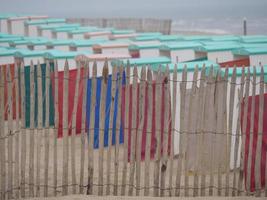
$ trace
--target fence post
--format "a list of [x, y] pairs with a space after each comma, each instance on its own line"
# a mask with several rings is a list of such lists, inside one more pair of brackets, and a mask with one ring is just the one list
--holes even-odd
[[66, 60], [64, 67], [64, 74], [63, 85], [64, 89], [63, 94], [63, 136], [63, 171], [62, 184], [63, 182], [62, 193], [63, 195], [67, 195], [68, 193], [68, 170], [69, 150], [69, 136], [68, 131], [69, 133], [68, 118], [68, 107], [69, 87], [69, 70], [68, 61]]
[[187, 77], [187, 67], [185, 64], [182, 75], [182, 80], [180, 84], [180, 126], [180, 132], [179, 137], [180, 135], [179, 142], [179, 153], [177, 161], [178, 162], [178, 166], [176, 176], [176, 183], [175, 196], [180, 196], [181, 188], [181, 181], [182, 169], [183, 161], [184, 155], [183, 157], [184, 145], [183, 147], [185, 132], [184, 134], [185, 122], [185, 97], [186, 93]]

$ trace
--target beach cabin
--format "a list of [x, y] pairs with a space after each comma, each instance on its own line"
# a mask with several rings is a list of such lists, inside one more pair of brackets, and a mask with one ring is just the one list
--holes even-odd
[[73, 40], [66, 39], [54, 40], [56, 39], [52, 40], [51, 40], [46, 43], [47, 47], [47, 49], [53, 49], [63, 51], [70, 51], [70, 45], [72, 44]]
[[78, 29], [74, 30], [70, 30], [68, 33], [68, 38], [70, 39], [74, 39], [81, 40], [85, 39], [84, 35], [87, 33], [91, 33], [100, 31], [101, 29], [91, 26], [93, 27], [79, 27]]
[[13, 64], [15, 63], [14, 56], [14, 55], [17, 50], [17, 49], [12, 48], [8, 48], [0, 47], [0, 65]]
[[116, 30], [111, 30], [111, 35], [109, 37], [110, 40], [123, 39], [128, 39], [133, 38], [137, 36], [137, 32], [136, 34], [135, 30], [118, 30], [114, 29]]
[[64, 28], [58, 27], [60, 28], [56, 28], [52, 29], [52, 38], [55, 39], [61, 39], [61, 40], [65, 39], [69, 39], [68, 33], [73, 30], [77, 30], [79, 28], [73, 27], [62, 27]]
[[0, 14], [0, 32], [3, 33], [8, 33], [7, 22], [8, 18], [18, 16], [15, 14], [11, 14], [12, 13], [8, 14]]
[[132, 58], [146, 58], [159, 57], [159, 48], [160, 48], [162, 44], [158, 43], [149, 43], [147, 44], [133, 44], [129, 46], [129, 52]]
[[85, 33], [84, 36], [85, 39], [98, 39], [100, 38], [105, 39], [109, 39], [109, 38], [111, 35], [111, 31], [109, 30], [100, 30], [102, 29], [99, 30]]
[[15, 62], [20, 65], [23, 61], [24, 65], [25, 66], [29, 66], [31, 63], [32, 60], [33, 64], [37, 64], [38, 62], [42, 63], [46, 62], [44, 60], [44, 55], [45, 51], [34, 51], [27, 49], [18, 49], [14, 54]]
[[235, 59], [232, 51], [240, 48], [240, 45], [238, 44], [222, 44], [220, 45], [216, 44], [218, 45], [213, 45], [197, 47], [195, 49], [196, 54], [205, 55], [206, 55], [207, 59], [212, 61], [214, 62], [221, 63], [229, 61], [233, 61]]
[[73, 41], [70, 45], [70, 51], [85, 51], [83, 50], [88, 51], [86, 50], [90, 51], [93, 51], [92, 46], [98, 44], [102, 42], [107, 42], [108, 40], [109, 39], [98, 38], [100, 39], [96, 39], [80, 40], [73, 40]]
[[176, 43], [171, 43], [163, 45], [160, 48], [160, 56], [165, 56], [170, 58], [172, 63], [191, 61], [192, 61], [196, 59], [204, 59], [206, 58], [206, 54], [197, 53], [195, 52], [195, 48], [198, 48], [202, 46], [202, 44], [197, 42], [174, 42]]
[[54, 24], [58, 25], [65, 24], [66, 20], [61, 18], [47, 18], [49, 19], [35, 20], [36, 21], [29, 20], [24, 22], [24, 35], [29, 36], [35, 37], [38, 36], [38, 26], [43, 25]]
[[23, 49], [27, 49], [28, 47], [29, 40], [23, 39], [22, 40], [18, 40], [12, 41], [9, 42], [9, 46], [13, 48]]
[[257, 66], [261, 64], [263, 65], [267, 65], [267, 47], [260, 47], [256, 48], [244, 48], [238, 49], [233, 51], [234, 58], [237, 59], [241, 59], [248, 58], [250, 66]]
[[8, 47], [11, 45], [9, 44], [15, 41], [19, 41], [23, 40], [23, 37], [21, 36], [17, 36], [15, 37], [6, 37], [0, 38], [0, 46]]
[[109, 42], [98, 43], [100, 44], [93, 45], [93, 52], [97, 54], [129, 54], [129, 49], [128, 51], [129, 43], [130, 42], [120, 41], [107, 41]]
[[47, 16], [14, 16], [16, 17], [12, 17], [8, 18], [7, 23], [8, 33], [11, 34], [15, 34], [24, 35], [24, 22], [27, 21], [34, 21], [42, 19], [45, 19], [49, 17]]
[[52, 31], [53, 29], [58, 28], [71, 28], [75, 27], [76, 28], [80, 27], [80, 24], [60, 24], [62, 25], [54, 24], [49, 24], [47, 25], [41, 25], [37, 27], [38, 31], [38, 36], [39, 36], [51, 39], [53, 38]]
[[28, 49], [33, 50], [44, 50], [48, 49], [47, 47], [47, 43], [50, 41], [47, 39], [41, 38], [43, 39], [34, 39], [29, 41], [27, 45], [28, 47]]

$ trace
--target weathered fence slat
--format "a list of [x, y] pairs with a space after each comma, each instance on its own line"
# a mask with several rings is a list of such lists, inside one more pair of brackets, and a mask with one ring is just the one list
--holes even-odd
[[[15, 178], [15, 186], [16, 190], [15, 194], [15, 198], [19, 199], [19, 189], [20, 185], [19, 178], [19, 157], [20, 153], [19, 149], [20, 133], [20, 128], [19, 109], [19, 93], [20, 89], [19, 84], [19, 69], [17, 63], [15, 63], [14, 68], [14, 81], [15, 95], [16, 99], [15, 100], [15, 107], [16, 113], [15, 120], [16, 118], [15, 130], [17, 133], [15, 137], [15, 174], [14, 172]], [[14, 106], [13, 109], [14, 111]], [[1, 116], [0, 119], [1, 121]], [[1, 81], [0, 83], [1, 85]], [[1, 99], [0, 101], [1, 103]]]
[[112, 135], [114, 116], [115, 98], [116, 89], [117, 71], [117, 66], [113, 66], [112, 71], [112, 84], [111, 95], [110, 112], [110, 120], [109, 124], [108, 137], [107, 162], [107, 180], [106, 195], [110, 195], [110, 175], [111, 161], [111, 157], [112, 139]]
[[45, 121], [45, 146], [45, 152], [44, 156], [45, 158], [44, 180], [44, 196], [47, 197], [48, 195], [48, 181], [49, 163], [49, 154], [50, 140], [50, 136], [49, 117], [50, 114], [49, 109], [49, 101], [50, 95], [49, 91], [50, 87], [50, 64], [47, 60], [46, 65], [46, 79], [45, 85], [46, 83], [45, 92], [46, 90], [45, 95], [46, 110]]
[[194, 72], [193, 77], [193, 81], [190, 93], [189, 105], [188, 116], [186, 123], [185, 121], [186, 127], [186, 129], [187, 133], [185, 133], [184, 148], [185, 146], [184, 153], [184, 173], [185, 181], [184, 185], [185, 189], [185, 196], [189, 196], [190, 189], [189, 186], [189, 180], [190, 178], [188, 166], [188, 162], [189, 158], [188, 151], [190, 147], [189, 146], [189, 138], [193, 138], [189, 136], [194, 136], [193, 133], [195, 132], [195, 128], [196, 126], [194, 125], [197, 116], [194, 113], [193, 114], [195, 105], [194, 107], [195, 102], [197, 85], [198, 73], [198, 66], [196, 66]]
[[173, 196], [173, 172], [174, 148], [174, 135], [177, 134], [175, 129], [176, 117], [176, 109], [177, 101], [176, 103], [177, 89], [177, 64], [175, 64], [174, 67], [174, 69], [172, 77], [172, 82], [169, 84], [172, 84], [172, 98], [171, 111], [172, 109], [171, 116], [171, 121], [172, 125], [171, 132], [171, 137], [170, 152], [169, 177], [169, 196]]
[[26, 149], [27, 151], [26, 144], [26, 140], [27, 136], [26, 131], [25, 108], [25, 76], [24, 67], [24, 63], [21, 63], [20, 70], [21, 68], [21, 109], [22, 127], [21, 138], [22, 136], [21, 145], [21, 197], [24, 198], [25, 196], [25, 179], [26, 173], [25, 175], [26, 161]]
[[146, 70], [145, 66], [143, 66], [141, 72], [141, 76], [139, 94], [139, 123], [137, 133], [136, 155], [136, 195], [138, 196], [140, 195], [141, 185], [140, 187], [141, 175], [141, 151], [142, 135], [144, 124], [144, 113], [145, 89], [145, 84]]
[[[235, 99], [236, 81], [236, 66], [234, 66], [234, 67], [230, 83], [230, 87], [229, 106], [229, 113], [228, 118], [227, 141], [227, 160], [226, 177], [225, 182], [226, 180], [225, 187], [225, 196], [229, 196], [229, 192], [230, 188], [229, 186], [230, 182], [229, 178], [230, 168], [230, 164], [231, 148], [231, 142], [233, 137], [232, 137], [234, 132], [233, 129], [233, 112]], [[224, 80], [227, 81], [229, 80]]]
[[36, 196], [39, 197], [40, 195], [40, 181], [41, 159], [41, 148], [42, 138], [44, 134], [43, 123], [43, 101], [42, 82], [42, 71], [40, 63], [38, 61], [37, 68], [37, 77], [38, 99], [38, 122], [37, 126], [38, 128], [38, 132], [36, 136], [36, 177]]
[[180, 120], [179, 147], [179, 153], [177, 161], [178, 162], [177, 164], [176, 183], [175, 196], [180, 196], [181, 194], [181, 182], [182, 170], [183, 162], [184, 154], [183, 156], [184, 146], [184, 140], [185, 132], [184, 134], [185, 124], [185, 103], [187, 76], [187, 67], [185, 64], [182, 75], [182, 80], [180, 83]]
[[128, 62], [127, 64], [126, 71], [125, 94], [125, 105], [124, 124], [124, 142], [123, 163], [123, 167], [122, 182], [121, 195], [123, 196], [125, 195], [126, 185], [127, 174], [128, 156], [128, 149], [129, 143], [128, 145], [129, 131], [129, 111], [130, 103], [129, 105], [130, 87], [130, 66]]
[[154, 196], [159, 196], [159, 183], [160, 169], [161, 149], [161, 125], [160, 127], [161, 122], [161, 118], [162, 96], [162, 77], [161, 66], [160, 66], [157, 73], [156, 80], [156, 107], [155, 111], [156, 115], [156, 129], [155, 127], [156, 133], [155, 135], [156, 141], [154, 161]]
[[80, 63], [77, 63], [76, 61], [76, 71], [77, 69], [75, 80], [75, 86], [74, 99], [74, 103], [72, 113], [71, 125], [72, 123], [71, 132], [71, 167], [72, 185], [72, 194], [76, 194], [76, 188], [77, 184], [76, 177], [76, 157], [75, 159], [76, 145], [75, 141], [76, 135], [76, 120], [78, 105], [78, 101], [79, 89], [81, 74], [81, 68]]
[[[238, 168], [237, 164], [238, 154], [239, 145], [241, 136], [240, 137], [241, 130], [240, 132], [241, 122], [241, 102], [243, 98], [244, 88], [245, 81], [245, 77], [244, 66], [242, 69], [241, 83], [241, 87], [240, 90], [238, 94], [238, 115], [236, 131], [235, 137], [234, 154], [234, 172], [233, 183], [233, 187], [232, 196], [236, 196], [238, 191], [237, 187], [236, 186], [237, 181], [238, 177], [236, 176], [240, 175], [238, 173]], [[236, 73], [235, 71], [234, 69], [234, 73]]]
[[107, 96], [106, 97], [107, 92], [108, 76], [109, 73], [108, 70], [107, 62], [105, 62], [102, 72], [101, 90], [101, 94], [100, 113], [100, 117], [101, 115], [100, 122], [99, 138], [99, 142], [98, 167], [99, 172], [98, 183], [98, 195], [103, 195], [103, 171], [104, 153], [104, 130], [106, 115], [106, 111], [105, 113], [106, 107], [105, 109], [106, 104], [106, 100]]
[[97, 71], [97, 67], [96, 62], [94, 62], [92, 71], [92, 75], [91, 94], [91, 100], [90, 119], [88, 131], [89, 133], [88, 152], [88, 177], [87, 194], [89, 194], [91, 195], [93, 191], [93, 184], [94, 166], [94, 129], [95, 129], [94, 125], [95, 117], [96, 99], [96, 92], [97, 84], [96, 86]]
[[131, 196], [133, 195], [134, 181], [135, 164], [136, 158], [135, 152], [136, 144], [136, 137], [137, 125], [136, 121], [137, 111], [137, 105], [133, 102], [137, 102], [138, 98], [137, 91], [138, 84], [137, 86], [138, 75], [137, 68], [135, 65], [133, 72], [133, 76], [132, 93], [132, 129], [130, 134], [131, 140], [130, 162], [130, 171], [129, 182], [129, 186], [128, 195]]
[[[199, 194], [199, 175], [202, 177], [204, 174], [202, 169], [203, 163], [202, 164], [203, 157], [202, 159], [203, 150], [204, 130], [203, 132], [204, 125], [203, 127], [204, 118], [205, 98], [205, 77], [206, 69], [204, 64], [202, 67], [200, 78], [200, 82], [198, 92], [198, 107], [197, 114], [198, 112], [197, 125], [197, 134], [198, 132], [197, 141], [197, 146], [196, 151], [197, 159], [197, 168], [195, 172], [194, 179], [194, 187], [193, 196], [198, 196]], [[200, 188], [202, 192], [202, 184]]]
[[34, 66], [32, 61], [31, 60], [30, 69], [30, 129], [29, 154], [29, 197], [33, 197], [34, 195], [34, 147], [35, 139], [34, 135], [35, 129], [35, 124], [34, 120], [35, 110], [34, 101], [35, 103], [35, 97], [34, 93], [35, 89], [34, 70]]
[[4, 136], [5, 138], [4, 129], [4, 67], [2, 66], [0, 66], [0, 139], [1, 137], [0, 144], [0, 152], [1, 158], [0, 156], [1, 166], [1, 199], [5, 199], [6, 183], [6, 168], [5, 164], [6, 156], [6, 152], [5, 141]]
[[[261, 166], [262, 148], [263, 128], [264, 106], [267, 106], [265, 105], [264, 96], [264, 70], [263, 66], [261, 66], [260, 83], [260, 88], [259, 93], [260, 91], [259, 98], [259, 104], [258, 129], [258, 134], [256, 150], [255, 170], [255, 183], [256, 195], [258, 198], [261, 194], [261, 176], [265, 176], [265, 188], [267, 184], [266, 179], [267, 181], [265, 174], [261, 174]], [[252, 84], [256, 85], [256, 81]], [[254, 70], [256, 70], [255, 67]]]
[[114, 171], [115, 169], [114, 176], [114, 182], [113, 195], [117, 196], [118, 194], [118, 188], [119, 170], [119, 150], [120, 142], [119, 140], [120, 136], [121, 118], [121, 97], [122, 99], [121, 90], [122, 85], [123, 69], [124, 69], [123, 66], [120, 66], [119, 69], [118, 81], [117, 86], [118, 105], [116, 121], [115, 141], [115, 145], [114, 154], [115, 152], [114, 159]]
[[58, 119], [59, 119], [58, 106], [59, 105], [58, 100], [58, 64], [56, 60], [54, 62], [54, 105], [55, 119], [54, 124], [55, 122], [54, 133], [54, 141], [53, 148], [54, 146], [53, 159], [54, 164], [53, 169], [53, 178], [54, 192], [54, 196], [57, 196], [57, 183], [58, 165], [58, 159], [57, 161], [58, 155], [58, 141], [57, 143], [58, 137], [58, 128], [59, 124]]
[[[255, 103], [256, 85], [256, 68], [254, 65], [253, 70], [252, 88], [252, 98], [251, 105], [250, 128], [248, 136], [247, 135], [249, 141], [248, 152], [247, 170], [246, 175], [247, 173], [246, 186], [247, 190], [247, 194], [248, 196], [250, 192], [251, 180], [251, 173], [252, 157], [253, 139], [254, 125], [255, 107]], [[244, 129], [245, 134], [246, 134], [246, 130]], [[247, 119], [247, 116], [243, 116], [246, 117]]]
[[[248, 107], [248, 99], [250, 88], [250, 71], [248, 67], [248, 71], [246, 77], [245, 93], [245, 97], [244, 102], [245, 100], [244, 107], [244, 112], [243, 116], [245, 116], [245, 117], [242, 124], [242, 130], [244, 131], [241, 136], [242, 141], [241, 142], [241, 149], [240, 166], [239, 171], [238, 188], [238, 196], [242, 195], [242, 189], [244, 173], [244, 152], [245, 148], [246, 134], [247, 121]], [[241, 118], [240, 119], [241, 121]]]
[[63, 184], [62, 191], [62, 195], [67, 195], [68, 193], [68, 174], [69, 148], [69, 139], [68, 135], [69, 130], [68, 121], [68, 106], [69, 86], [69, 68], [68, 63], [66, 60], [64, 67], [64, 80], [63, 86], [64, 84], [63, 99], [63, 143], [63, 169], [62, 186]]
[[152, 131], [152, 107], [153, 103], [152, 100], [153, 94], [153, 90], [152, 83], [153, 85], [152, 78], [152, 73], [150, 68], [149, 66], [147, 73], [147, 97], [148, 101], [147, 106], [148, 104], [147, 119], [147, 126], [145, 152], [145, 165], [144, 180], [145, 186], [144, 195], [147, 196], [149, 195], [150, 175], [150, 165], [151, 149]]
[[88, 74], [88, 68], [89, 63], [88, 62], [84, 62], [82, 63], [83, 75], [83, 81], [82, 79], [83, 85], [83, 94], [81, 119], [82, 119], [82, 128], [80, 136], [81, 144], [81, 149], [80, 168], [80, 178], [79, 193], [82, 194], [83, 194], [84, 188], [84, 169], [85, 151], [85, 138], [87, 138], [86, 135], [86, 111], [87, 101], [86, 103], [87, 97], [87, 92]]
[[167, 65], [165, 69], [164, 79], [163, 83], [164, 83], [163, 87], [164, 93], [164, 115], [163, 113], [164, 121], [163, 136], [163, 140], [161, 143], [163, 148], [163, 152], [161, 166], [161, 170], [160, 168], [161, 173], [160, 192], [160, 196], [164, 196], [165, 194], [165, 183], [167, 167], [168, 157], [168, 134], [170, 119], [169, 120], [170, 114], [169, 116], [170, 106], [170, 88], [169, 84], [170, 84], [169, 78], [170, 80], [169, 73], [169, 66]]

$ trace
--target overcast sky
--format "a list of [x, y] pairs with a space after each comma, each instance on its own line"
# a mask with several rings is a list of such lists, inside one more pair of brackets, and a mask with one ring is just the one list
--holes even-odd
[[203, 18], [208, 17], [236, 17], [241, 18], [245, 17], [250, 18], [267, 18], [267, 0], [0, 0], [0, 12], [8, 12], [36, 14], [46, 14], [55, 17], [152, 17], [177, 19], [184, 18], [194, 18], [199, 17]]

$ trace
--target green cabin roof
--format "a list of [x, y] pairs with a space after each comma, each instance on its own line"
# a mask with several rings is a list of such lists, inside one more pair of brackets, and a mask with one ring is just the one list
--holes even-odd
[[56, 39], [54, 40], [50, 40], [46, 43], [48, 47], [49, 46], [58, 46], [71, 45], [73, 41], [74, 40], [68, 39], [62, 39], [60, 40]]
[[15, 17], [18, 15], [11, 13], [7, 13], [5, 14], [0, 14], [0, 20], [5, 19], [7, 19], [11, 17]]
[[160, 36], [163, 34], [159, 32], [145, 32], [143, 33], [137, 33], [138, 37], [142, 37], [151, 36]]
[[[203, 65], [204, 67], [204, 64], [207, 69], [212, 67], [216, 70], [218, 70], [220, 67], [217, 63], [207, 60], [203, 61], [199, 61], [189, 62], [178, 63], [177, 66], [177, 72], [180, 73], [183, 71], [185, 66], [186, 66], [188, 72], [191, 72], [195, 70], [196, 66], [198, 66], [198, 69], [202, 69]], [[170, 73], [171, 72], [172, 74], [174, 71], [175, 64], [168, 64]], [[153, 65], [152, 70], [157, 71], [159, 67], [160, 66], [154, 66]], [[167, 65], [162, 65], [162, 69], [164, 70], [165, 69]]]
[[32, 51], [27, 49], [20, 49], [16, 51], [14, 55], [16, 57], [22, 58], [31, 57], [43, 57], [46, 52], [47, 51], [35, 51], [37, 50]]
[[121, 65], [126, 66], [129, 61], [130, 66], [135, 66], [152, 65], [166, 64], [170, 64], [171, 62], [171, 60], [169, 58], [165, 57], [157, 57], [155, 58], [134, 58], [130, 59], [116, 60], [112, 61], [112, 65], [114, 66], [115, 65], [119, 66]]
[[182, 38], [186, 41], [206, 41], [211, 40], [211, 36], [199, 35], [195, 35], [197, 36], [185, 36]]
[[130, 50], [134, 50], [149, 49], [159, 49], [162, 44], [158, 43], [152, 43], [148, 44], [134, 44], [129, 46], [128, 49]]
[[79, 27], [78, 29], [74, 29], [73, 31], [73, 29], [68, 31], [68, 33], [73, 34], [81, 34], [85, 33], [92, 32], [100, 31], [101, 30], [96, 27]]
[[198, 47], [202, 47], [202, 45], [200, 43], [196, 42], [175, 42], [167, 44], [161, 46], [160, 49], [161, 50], [167, 51], [176, 50], [190, 49], [194, 49]]
[[[237, 77], [241, 77], [242, 75], [242, 67], [237, 67], [236, 70], [236, 75]], [[254, 68], [251, 66], [249, 67], [245, 67], [244, 70], [245, 70], [244, 73], [246, 74], [248, 73], [248, 69], [252, 75]], [[228, 75], [230, 78], [233, 74], [234, 70], [234, 68], [228, 68]], [[260, 76], [261, 72], [261, 67], [257, 66], [255, 69], [256, 69], [256, 75], [259, 76]], [[267, 76], [266, 78], [267, 72], [267, 66], [264, 66], [264, 69], [265, 83], [267, 79], [266, 80]], [[226, 70], [226, 68], [221, 68], [221, 70], [224, 74]]]
[[156, 35], [153, 35], [149, 36], [138, 36], [130, 39], [133, 41], [147, 41], [158, 40], [158, 37], [160, 37]]
[[90, 51], [68, 51], [68, 52], [56, 50], [51, 50], [45, 54], [44, 57], [48, 59], [72, 59], [79, 55], [87, 55], [93, 53]]
[[52, 30], [58, 28], [69, 28], [76, 27], [76, 28], [80, 27], [80, 24], [50, 24], [46, 25], [42, 25], [38, 26], [39, 29], [44, 30]]
[[220, 45], [211, 45], [199, 47], [195, 48], [196, 51], [213, 52], [226, 51], [232, 51], [238, 49], [239, 49], [242, 47], [238, 44], [222, 44]]
[[160, 35], [162, 36], [158, 36], [157, 39], [161, 42], [172, 41], [176, 41], [183, 40], [183, 38], [181, 36], [177, 35]]
[[95, 39], [83, 40], [75, 40], [72, 42], [70, 46], [79, 47], [90, 47], [96, 44], [98, 44], [109, 41], [108, 39], [100, 38], [99, 39]]
[[233, 54], [237, 55], [241, 55], [245, 56], [254, 55], [266, 54], [267, 56], [267, 47], [260, 47], [258, 48], [244, 48], [233, 51]]
[[238, 36], [230, 35], [225, 35], [221, 36], [213, 36], [211, 37], [211, 41], [217, 42], [228, 41], [239, 41], [242, 39]]
[[12, 37], [10, 38], [0, 38], [0, 43], [10, 42], [19, 40], [23, 40], [23, 37]]
[[135, 30], [129, 30], [131, 29], [127, 30], [120, 30], [114, 29], [116, 30], [111, 30], [111, 33], [114, 34], [130, 34], [135, 33]]
[[23, 23], [26, 25], [37, 25], [48, 24], [61, 23], [65, 23], [66, 21], [66, 19], [60, 18], [47, 18], [49, 19], [37, 20], [28, 20]]
[[14, 56], [15, 52], [16, 54], [17, 49], [13, 49], [9, 48], [3, 49], [1, 47], [0, 52], [0, 57], [13, 56]]
[[244, 48], [258, 48], [267, 47], [267, 43], [240, 43], [240, 45]]

